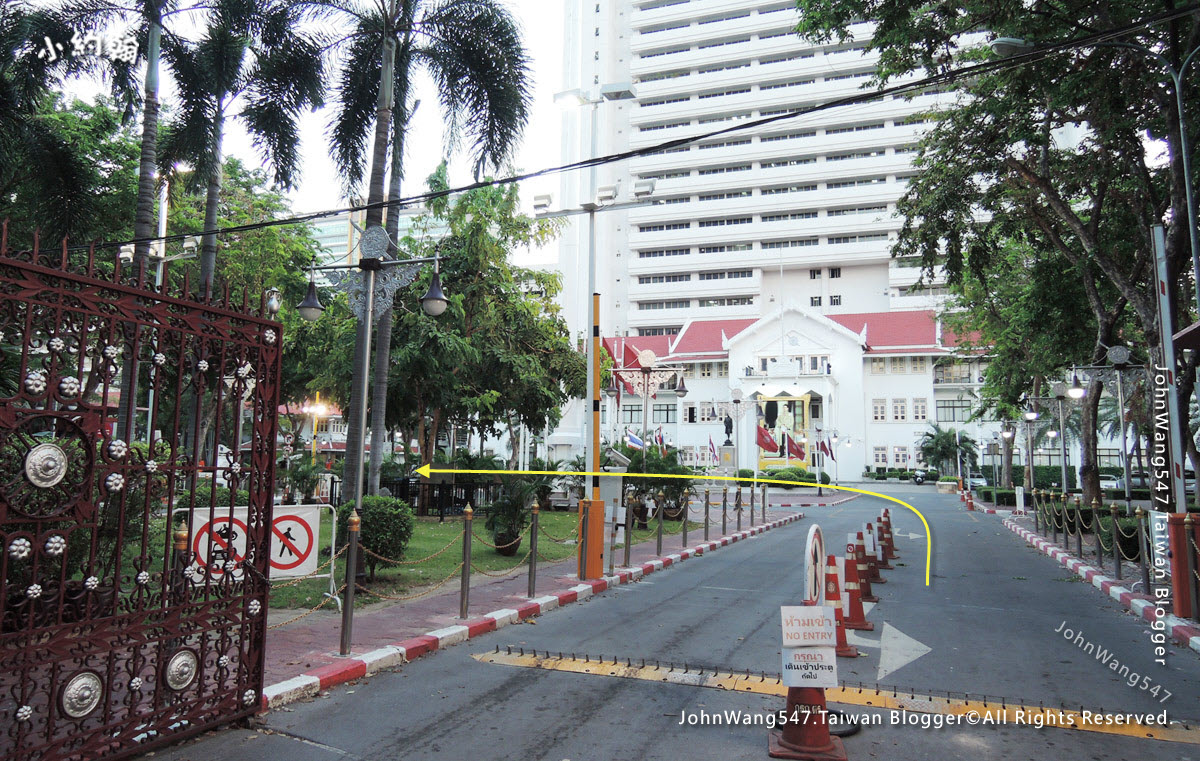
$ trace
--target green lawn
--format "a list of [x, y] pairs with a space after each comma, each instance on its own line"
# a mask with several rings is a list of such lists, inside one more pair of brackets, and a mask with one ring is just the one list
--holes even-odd
[[[367, 585], [369, 592], [356, 595], [356, 606], [385, 601], [380, 595], [395, 597], [411, 596], [445, 580], [439, 590], [452, 589], [458, 582], [462, 552], [462, 520], [454, 517], [441, 524], [436, 518], [418, 518], [404, 560], [413, 565], [378, 566], [375, 581]], [[578, 518], [574, 512], [542, 512], [540, 518], [541, 532], [538, 539], [539, 564], [571, 558], [575, 553], [574, 535]], [[476, 523], [472, 545], [472, 563], [475, 568], [492, 573], [500, 573], [519, 565], [522, 574], [528, 561], [530, 539], [528, 531], [521, 541], [516, 556], [503, 556], [483, 542], [492, 543], [492, 538], [479, 519]], [[290, 581], [281, 579], [273, 584], [269, 607], [297, 609], [313, 607], [321, 601], [321, 595], [328, 590], [329, 579], [311, 579], [285, 586]], [[345, 566], [339, 557], [336, 572], [338, 588], [344, 583]], [[327, 531], [322, 538], [322, 550], [328, 547]], [[322, 556], [322, 562], [328, 559], [327, 553]]]

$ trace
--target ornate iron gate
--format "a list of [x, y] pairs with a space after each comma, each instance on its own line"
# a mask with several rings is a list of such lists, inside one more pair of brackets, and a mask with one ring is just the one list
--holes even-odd
[[[7, 252], [6, 235], [0, 238], [0, 759], [91, 759], [132, 754], [255, 712], [261, 703], [281, 327], [266, 317], [266, 306], [232, 308], [228, 296], [203, 302], [143, 287], [146, 280], [98, 263], [90, 251], [74, 260], [67, 251]], [[116, 428], [121, 410], [133, 407], [138, 425], [131, 431]], [[194, 533], [192, 515], [210, 530]]]

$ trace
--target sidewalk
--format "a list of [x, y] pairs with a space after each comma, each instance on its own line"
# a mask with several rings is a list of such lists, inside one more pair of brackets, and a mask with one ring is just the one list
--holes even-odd
[[[267, 638], [263, 704], [264, 710], [314, 693], [320, 689], [399, 664], [430, 651], [527, 618], [662, 568], [805, 517], [796, 510], [768, 506], [768, 523], [764, 526], [759, 519], [751, 529], [747, 510], [743, 514], [742, 531], [736, 531], [736, 518], [730, 509], [727, 537], [720, 537], [720, 506], [711, 512], [710, 541], [705, 544], [703, 528], [689, 530], [689, 547], [683, 547], [681, 533], [663, 536], [664, 557], [657, 557], [654, 538], [631, 547], [630, 568], [617, 567], [617, 573], [605, 580], [579, 583], [575, 558], [551, 564], [538, 564], [536, 598], [529, 598], [527, 568], [501, 579], [472, 574], [467, 619], [459, 619], [459, 584], [452, 580], [437, 592], [421, 599], [354, 611], [352, 657], [336, 656], [341, 632], [341, 615], [331, 606], [269, 633]], [[268, 624], [293, 618], [295, 611], [279, 610], [270, 612]], [[692, 507], [692, 519], [704, 520], [702, 508]], [[623, 561], [623, 549], [617, 549], [616, 561]]]

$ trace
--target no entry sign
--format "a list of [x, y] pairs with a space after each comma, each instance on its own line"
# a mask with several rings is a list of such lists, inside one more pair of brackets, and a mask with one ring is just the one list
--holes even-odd
[[[242, 573], [241, 562], [245, 556], [247, 531], [247, 508], [236, 508], [232, 511], [218, 508], [211, 521], [207, 509], [193, 511], [191, 523], [192, 578], [197, 583], [203, 583], [207, 575], [215, 581], [230, 572], [236, 580]], [[270, 541], [270, 562], [272, 578], [303, 576], [316, 571], [320, 507], [281, 507], [273, 519]]]

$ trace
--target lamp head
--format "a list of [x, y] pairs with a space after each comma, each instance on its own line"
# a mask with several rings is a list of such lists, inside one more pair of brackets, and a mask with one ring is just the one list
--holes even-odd
[[1084, 397], [1086, 393], [1086, 390], [1081, 384], [1077, 374], [1073, 374], [1073, 381], [1071, 386], [1067, 391], [1068, 396], [1073, 399], [1078, 400]]
[[435, 270], [428, 289], [426, 293], [420, 300], [423, 311], [428, 315], [432, 317], [437, 317], [444, 313], [447, 307], [447, 300], [442, 290], [440, 282], [440, 273]]
[[307, 292], [303, 301], [297, 306], [297, 310], [301, 317], [306, 320], [312, 322], [318, 320], [322, 314], [325, 308], [320, 302], [314, 280], [310, 279]]

